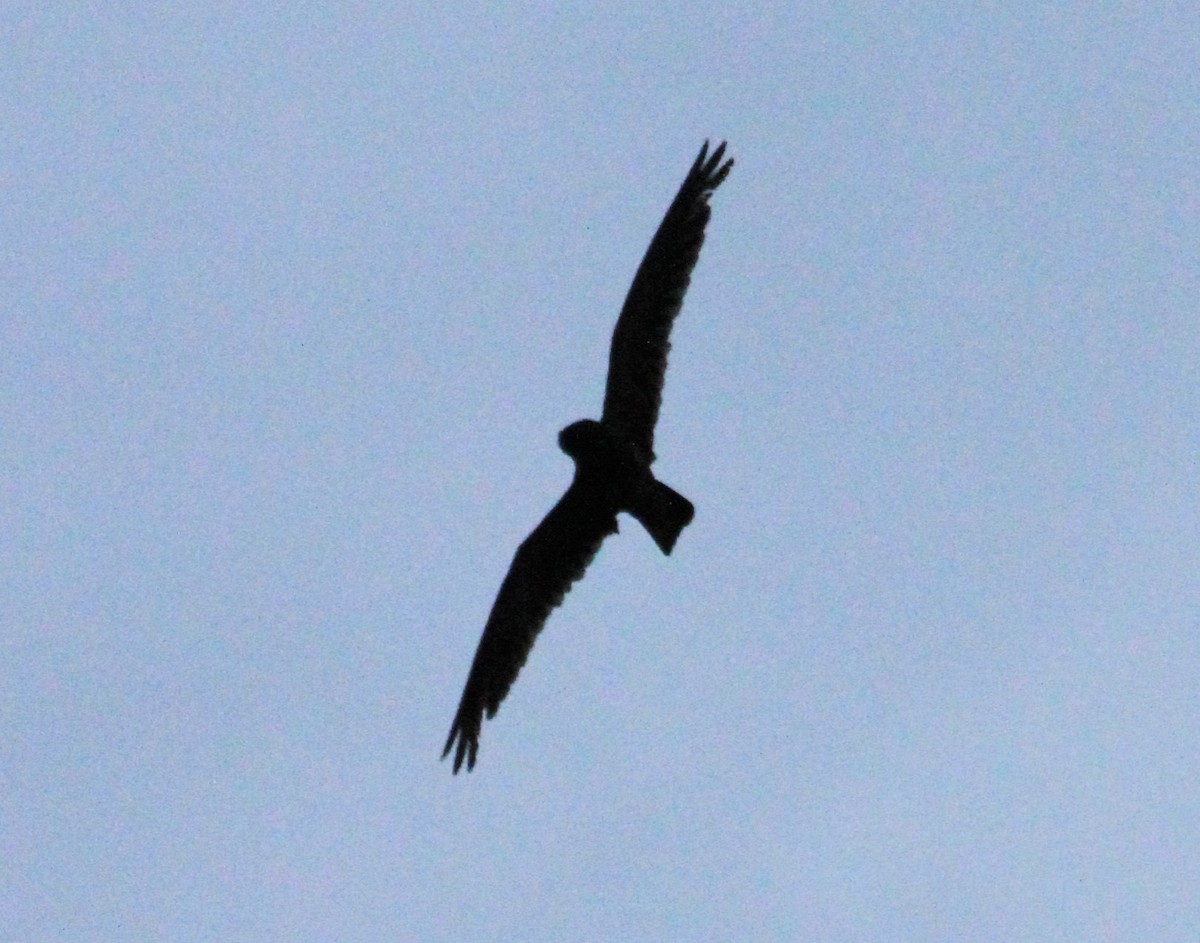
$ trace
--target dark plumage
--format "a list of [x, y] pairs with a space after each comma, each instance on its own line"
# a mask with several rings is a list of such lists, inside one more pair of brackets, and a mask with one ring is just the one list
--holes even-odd
[[702, 245], [710, 212], [708, 198], [728, 174], [734, 160], [724, 160], [724, 141], [709, 155], [706, 141], [659, 227], [639, 267], [614, 330], [601, 421], [580, 420], [564, 428], [559, 435], [560, 448], [576, 462], [574, 478], [564, 495], [519, 547], [488, 618], [443, 753], [443, 759], [455, 745], [454, 773], [466, 759], [468, 771], [475, 765], [484, 712], [491, 719], [513, 684], [550, 612], [560, 604], [573, 583], [581, 578], [606, 536], [617, 532], [617, 512], [628, 512], [645, 527], [664, 554], [668, 554], [695, 511], [690, 501], [653, 477], [653, 436], [660, 405], [672, 324], [679, 311]]

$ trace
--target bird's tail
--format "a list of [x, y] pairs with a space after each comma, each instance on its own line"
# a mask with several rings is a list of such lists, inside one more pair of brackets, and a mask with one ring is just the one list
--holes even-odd
[[689, 500], [661, 482], [653, 479], [651, 485], [640, 494], [635, 506], [629, 510], [653, 538], [664, 554], [670, 554], [683, 528], [694, 518], [694, 507]]

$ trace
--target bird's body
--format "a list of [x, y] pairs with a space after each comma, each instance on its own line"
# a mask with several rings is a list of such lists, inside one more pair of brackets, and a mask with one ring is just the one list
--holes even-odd
[[629, 513], [645, 527], [665, 555], [670, 553], [695, 511], [690, 501], [653, 477], [653, 435], [660, 404], [671, 328], [697, 260], [709, 215], [708, 196], [726, 178], [733, 160], [723, 162], [724, 142], [708, 157], [706, 142], [659, 228], [637, 272], [614, 331], [602, 419], [576, 421], [559, 432], [559, 447], [575, 461], [575, 476], [564, 495], [518, 549], [489, 616], [442, 757], [456, 745], [454, 772], [458, 772], [465, 758], [469, 771], [475, 764], [483, 715], [493, 716], [515, 680], [549, 614], [581, 576], [606, 537], [617, 532], [617, 513]]
[[645, 456], [631, 443], [613, 434], [603, 423], [592, 420], [579, 420], [561, 431], [559, 436], [560, 448], [576, 462], [575, 482], [597, 498], [597, 506], [603, 514], [611, 514], [613, 521], [611, 533], [616, 533], [615, 516], [617, 512], [628, 512], [644, 526], [665, 554], [670, 553], [680, 533], [694, 515], [694, 508], [689, 500], [654, 478]]

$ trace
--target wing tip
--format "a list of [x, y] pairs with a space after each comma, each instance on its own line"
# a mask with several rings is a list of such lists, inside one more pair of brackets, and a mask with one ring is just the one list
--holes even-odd
[[727, 140], [721, 140], [710, 156], [708, 152], [710, 140], [705, 139], [689, 176], [698, 176], [701, 180], [701, 192], [707, 194], [716, 189], [725, 179], [734, 165], [734, 161], [732, 157], [722, 163], [727, 147]]
[[469, 732], [464, 728], [460, 711], [452, 726], [441, 756], [442, 761], [446, 759], [457, 739], [452, 774], [457, 775], [462, 767], [465, 757], [468, 772], [472, 771], [475, 765], [478, 750], [479, 734], [477, 729], [473, 734]]

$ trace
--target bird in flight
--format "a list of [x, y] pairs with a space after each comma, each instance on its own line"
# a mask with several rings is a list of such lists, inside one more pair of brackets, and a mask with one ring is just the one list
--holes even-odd
[[468, 771], [475, 766], [484, 714], [493, 717], [515, 681], [551, 611], [559, 605], [574, 582], [581, 578], [606, 536], [617, 533], [617, 512], [629, 513], [642, 524], [664, 554], [670, 554], [683, 528], [693, 519], [693, 503], [653, 476], [653, 437], [660, 406], [672, 324], [678, 314], [700, 251], [710, 215], [709, 197], [729, 173], [734, 160], [725, 158], [724, 141], [710, 155], [706, 141], [665, 215], [637, 271], [614, 330], [601, 420], [580, 419], [559, 432], [559, 447], [576, 462], [573, 481], [559, 501], [517, 549], [484, 628], [442, 756], [455, 749], [453, 772], [457, 775], [465, 759]]

